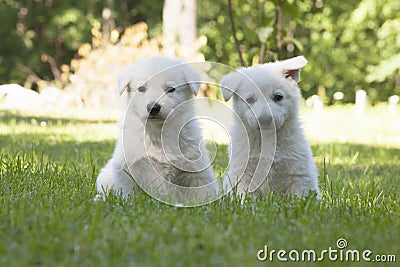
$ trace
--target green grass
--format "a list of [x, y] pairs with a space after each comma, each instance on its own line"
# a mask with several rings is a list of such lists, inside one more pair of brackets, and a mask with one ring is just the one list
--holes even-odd
[[[373, 114], [368, 121], [374, 120], [363, 129], [354, 129], [355, 135], [351, 136], [351, 127], [342, 121], [353, 123], [345, 109], [333, 108], [324, 111], [326, 117], [331, 119], [328, 124], [322, 117], [319, 121], [310, 111], [305, 112], [306, 130], [311, 138], [312, 147], [320, 173], [320, 185], [323, 192], [323, 200], [319, 202], [311, 198], [300, 200], [292, 198], [280, 198], [271, 194], [263, 201], [249, 200], [243, 205], [236, 199], [225, 198], [200, 208], [176, 208], [158, 202], [143, 194], [138, 194], [126, 202], [113, 195], [105, 201], [93, 201], [96, 194], [95, 181], [99, 170], [111, 156], [118, 133], [114, 115], [72, 113], [60, 117], [40, 114], [22, 114], [0, 111], [0, 266], [286, 266], [290, 265], [274, 258], [274, 262], [259, 262], [255, 254], [267, 244], [270, 250], [313, 249], [318, 252], [329, 247], [336, 249], [336, 239], [343, 238], [347, 239], [349, 249], [372, 250], [374, 254], [394, 254], [400, 262], [400, 215], [399, 196], [400, 174], [400, 144], [393, 141], [389, 144], [376, 142], [375, 134], [381, 134], [383, 139], [396, 140], [400, 134], [397, 123], [390, 124], [379, 130], [380, 123], [387, 120], [383, 109], [370, 110]], [[296, 263], [302, 266], [375, 266], [377, 263], [353, 262], [334, 262], [326, 261]], [[340, 127], [346, 128], [346, 134], [352, 138], [341, 140]], [[227, 158], [219, 154], [216, 165], [223, 166]], [[362, 143], [355, 142], [358, 132], [363, 132]], [[318, 138], [318, 124], [324, 135], [322, 140]], [[223, 151], [227, 147], [219, 146]], [[384, 263], [389, 266], [396, 264]]]

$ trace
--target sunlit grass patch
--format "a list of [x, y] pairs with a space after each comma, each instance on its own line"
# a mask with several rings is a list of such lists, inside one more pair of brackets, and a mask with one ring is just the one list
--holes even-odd
[[[117, 117], [106, 119], [102, 115], [85, 117], [82, 113], [60, 118], [56, 115], [40, 115], [0, 113], [0, 266], [251, 266], [266, 265], [271, 266], [285, 264], [278, 262], [259, 262], [255, 254], [266, 245], [272, 249], [310, 249], [321, 250], [336, 247], [336, 241], [340, 238], [345, 238], [352, 249], [370, 249], [376, 254], [398, 254], [400, 241], [400, 207], [399, 202], [400, 168], [399, 159], [400, 151], [399, 146], [373, 142], [374, 138], [354, 143], [362, 129], [354, 129], [355, 137], [338, 142], [339, 130], [319, 139], [318, 132], [308, 132], [320, 175], [319, 180], [323, 195], [322, 202], [310, 197], [304, 200], [268, 194], [265, 200], [248, 199], [243, 206], [239, 199], [227, 197], [200, 208], [175, 208], [159, 202], [144, 194], [138, 194], [126, 201], [115, 195], [108, 196], [106, 201], [95, 201], [95, 180], [100, 169], [111, 156], [118, 133]], [[223, 172], [227, 162], [227, 146], [217, 144], [218, 151], [214, 164], [216, 172]], [[307, 119], [306, 125], [322, 123], [325, 128], [322, 133], [341, 128], [338, 123]], [[326, 111], [331, 119], [347, 117], [342, 110], [335, 108]], [[382, 130], [382, 135], [392, 139], [397, 126], [389, 126], [390, 130]], [[298, 264], [304, 266], [324, 265], [323, 263], [303, 262]], [[365, 262], [351, 262], [350, 266], [365, 266]], [[338, 117], [333, 116], [337, 110]]]

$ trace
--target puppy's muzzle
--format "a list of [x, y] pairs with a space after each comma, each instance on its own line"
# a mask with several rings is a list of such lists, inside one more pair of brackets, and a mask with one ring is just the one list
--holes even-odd
[[262, 114], [262, 115], [258, 117], [258, 122], [261, 129], [266, 129], [273, 128], [274, 126], [273, 119], [272, 115], [268, 114]]
[[160, 112], [161, 108], [161, 107], [158, 103], [152, 102], [147, 105], [147, 111], [148, 111], [150, 116], [155, 116]]

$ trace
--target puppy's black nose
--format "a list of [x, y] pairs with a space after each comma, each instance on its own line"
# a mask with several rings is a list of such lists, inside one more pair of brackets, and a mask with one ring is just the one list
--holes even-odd
[[150, 115], [154, 115], [153, 116], [158, 114], [161, 108], [162, 107], [158, 104], [153, 102], [147, 105], [147, 109]]

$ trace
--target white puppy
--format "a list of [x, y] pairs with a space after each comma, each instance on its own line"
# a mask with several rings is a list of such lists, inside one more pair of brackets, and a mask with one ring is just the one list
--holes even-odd
[[[310, 191], [315, 191], [319, 198], [318, 174], [309, 145], [304, 136], [298, 117], [298, 108], [301, 95], [298, 85], [300, 78], [300, 71], [308, 62], [303, 56], [290, 59], [247, 68], [241, 68], [237, 71], [224, 76], [221, 80], [221, 89], [225, 101], [233, 98], [233, 108], [242, 121], [236, 119], [231, 134], [231, 157], [228, 172], [224, 179], [224, 192], [230, 191], [237, 184], [237, 193], [241, 195], [255, 191], [258, 196], [264, 196], [268, 188], [272, 191], [304, 197], [308, 195]], [[240, 125], [244, 125], [245, 131], [240, 131]], [[245, 148], [249, 145], [249, 149]]]
[[193, 95], [197, 94], [200, 84], [200, 77], [196, 72], [178, 60], [161, 57], [156, 57], [138, 61], [121, 75], [119, 82], [120, 91], [128, 90], [130, 104], [129, 104], [123, 121], [121, 134], [114, 152], [113, 156], [101, 171], [96, 182], [98, 192], [101, 193], [113, 190], [125, 197], [132, 194], [140, 188], [159, 199], [163, 201], [163, 195], [167, 195], [176, 191], [187, 195], [189, 188], [201, 187], [203, 191], [195, 191], [203, 197], [215, 195], [217, 191], [217, 182], [214, 177], [207, 152], [201, 141], [201, 131], [194, 117], [193, 100]]

